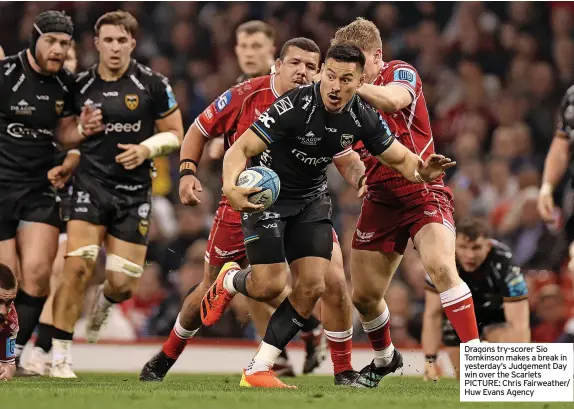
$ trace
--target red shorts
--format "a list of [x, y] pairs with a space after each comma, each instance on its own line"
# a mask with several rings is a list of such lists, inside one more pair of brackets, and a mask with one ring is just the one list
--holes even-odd
[[[209, 265], [216, 266], [222, 266], [228, 262], [239, 262], [247, 257], [244, 242], [244, 238], [241, 225], [238, 221], [239, 218], [236, 212], [227, 205], [221, 204], [218, 209], [210, 232], [205, 255], [205, 260]], [[333, 242], [339, 244], [338, 236], [333, 228]]]
[[403, 198], [398, 198], [396, 203], [381, 203], [370, 200], [368, 196], [363, 200], [361, 212], [355, 231], [352, 245], [352, 249], [386, 252], [396, 252], [402, 255], [406, 248], [409, 238], [414, 238], [423, 226], [432, 223], [439, 223], [444, 225], [455, 232], [453, 216], [452, 194], [449, 188], [435, 191], [418, 192]]

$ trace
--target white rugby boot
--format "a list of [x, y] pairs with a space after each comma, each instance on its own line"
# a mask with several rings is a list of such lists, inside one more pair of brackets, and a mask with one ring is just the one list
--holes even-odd
[[59, 378], [78, 378], [72, 369], [71, 347], [72, 341], [59, 340], [55, 339], [53, 341], [53, 349], [52, 366], [49, 373], [50, 377]]
[[50, 365], [49, 358], [49, 354], [44, 352], [42, 348], [38, 347], [34, 347], [31, 351], [29, 358], [26, 362], [22, 362], [22, 367], [29, 375], [34, 376], [42, 376], [46, 375], [49, 369]]

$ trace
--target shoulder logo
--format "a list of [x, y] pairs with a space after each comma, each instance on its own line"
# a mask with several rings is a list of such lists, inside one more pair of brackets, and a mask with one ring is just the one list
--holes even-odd
[[341, 141], [341, 147], [344, 148], [348, 147], [349, 146], [353, 143], [354, 139], [354, 136], [350, 134], [343, 134], [342, 133], [340, 143]]
[[57, 114], [57, 115], [61, 115], [63, 111], [64, 105], [64, 101], [62, 100], [56, 100], [55, 103], [55, 110]]
[[279, 100], [274, 104], [275, 108], [279, 115], [282, 115], [287, 112], [293, 109], [293, 104], [291, 100], [290, 100], [288, 96], [285, 97]]
[[215, 104], [215, 108], [218, 113], [222, 111], [230, 102], [232, 98], [232, 94], [230, 90], [227, 90], [216, 99]]
[[409, 83], [411, 86], [415, 87], [416, 85], [416, 74], [414, 70], [407, 68], [399, 68], [401, 69], [397, 69], [394, 73], [394, 81], [400, 81]]
[[268, 111], [265, 111], [258, 119], [259, 121], [263, 123], [265, 127], [269, 129], [271, 128], [270, 123], [273, 124], [275, 123], [275, 120], [269, 115]]
[[302, 101], [304, 101], [304, 105], [302, 107], [303, 110], [306, 110], [309, 106], [311, 102], [312, 99], [311, 96], [307, 95], [302, 98]]
[[133, 111], [139, 106], [139, 96], [135, 94], [127, 94], [124, 99], [126, 107], [130, 110]]

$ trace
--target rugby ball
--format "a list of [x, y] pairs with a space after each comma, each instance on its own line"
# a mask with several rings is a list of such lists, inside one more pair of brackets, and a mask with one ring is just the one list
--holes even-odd
[[278, 198], [280, 190], [280, 181], [278, 175], [271, 169], [261, 166], [255, 166], [247, 169], [240, 174], [237, 180], [236, 185], [240, 187], [250, 188], [251, 187], [261, 187], [262, 191], [251, 194], [248, 199], [250, 203], [263, 205], [264, 207], [261, 211], [268, 209]]

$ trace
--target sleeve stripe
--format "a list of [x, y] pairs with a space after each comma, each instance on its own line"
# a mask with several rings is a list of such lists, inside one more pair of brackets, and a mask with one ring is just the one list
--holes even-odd
[[194, 122], [202, 134], [207, 138], [212, 138], [212, 137], [205, 129], [199, 120], [199, 116], [198, 118], [196, 118]]
[[252, 130], [257, 134], [265, 141], [268, 143], [266, 144], [271, 144], [273, 141], [269, 135], [256, 123], [253, 123], [251, 127]]
[[333, 156], [333, 158], [339, 158], [347, 155], [353, 152], [353, 151], [351, 148], [351, 146], [349, 146], [342, 151]]
[[527, 299], [528, 298], [528, 294], [526, 294], [524, 295], [512, 297], [503, 297], [503, 302], [516, 302]]
[[394, 85], [403, 87], [407, 89], [410, 93], [414, 100], [415, 96], [416, 98], [415, 90], [411, 86], [404, 84], [406, 83], [399, 82], [394, 81], [385, 85]]
[[164, 118], [175, 112], [179, 107], [177, 104], [175, 105], [167, 111], [159, 115], [159, 118]]

